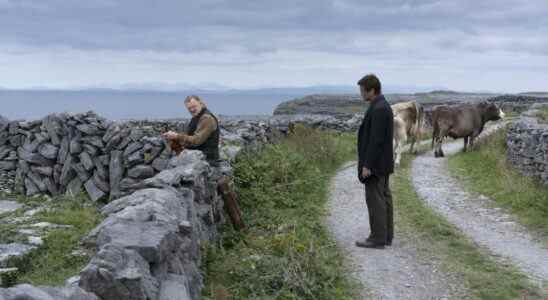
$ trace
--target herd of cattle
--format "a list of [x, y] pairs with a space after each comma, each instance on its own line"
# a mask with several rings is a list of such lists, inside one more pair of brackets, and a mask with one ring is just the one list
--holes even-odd
[[[473, 146], [474, 139], [481, 133], [486, 123], [504, 118], [504, 114], [500, 108], [493, 103], [484, 101], [476, 104], [441, 105], [435, 106], [432, 110], [432, 146], [435, 150], [434, 153], [436, 157], [443, 157], [442, 145], [443, 141], [446, 137], [456, 138], [464, 138], [464, 151], [466, 151], [468, 146]], [[391, 105], [394, 115], [394, 159], [396, 166], [400, 163], [403, 147], [408, 140], [410, 141], [410, 152], [414, 152], [414, 146], [416, 142], [421, 140], [421, 137], [424, 131], [424, 121], [425, 115], [423, 107], [415, 101], [410, 101]]]

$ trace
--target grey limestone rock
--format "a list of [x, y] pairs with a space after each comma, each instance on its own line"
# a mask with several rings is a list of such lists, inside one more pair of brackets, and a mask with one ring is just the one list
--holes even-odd
[[86, 152], [81, 152], [79, 158], [80, 156], [80, 160], [85, 169], [89, 171], [89, 170], [93, 169], [94, 165], [94, 164], [90, 155]]
[[38, 148], [38, 152], [44, 157], [50, 160], [56, 160], [58, 153], [59, 149], [60, 148], [52, 144], [46, 143], [47, 144], [43, 144], [39, 147]]
[[155, 173], [153, 167], [146, 165], [138, 165], [127, 171], [128, 172], [128, 176], [132, 178], [141, 179], [152, 177]]
[[109, 244], [101, 248], [98, 253], [82, 271], [80, 274], [79, 286], [85, 290], [94, 293], [103, 299], [132, 300], [138, 300], [157, 299], [159, 291], [159, 283], [150, 273], [149, 265], [135, 250], [127, 249], [115, 244]]
[[59, 287], [55, 288], [49, 287], [37, 287], [27, 284], [21, 284], [7, 289], [0, 289], [0, 299], [11, 300], [100, 300], [96, 295], [87, 292], [77, 287]]
[[2, 214], [15, 211], [23, 207], [23, 205], [15, 201], [5, 200], [0, 200], [0, 214]]
[[124, 174], [123, 164], [122, 159], [123, 159], [121, 151], [113, 151], [110, 155], [109, 174], [110, 184], [111, 198], [116, 197], [120, 194], [120, 183]]
[[93, 179], [89, 179], [84, 185], [85, 188], [88, 194], [92, 201], [97, 201], [103, 198], [107, 194], [97, 187], [98, 186], [94, 183]]

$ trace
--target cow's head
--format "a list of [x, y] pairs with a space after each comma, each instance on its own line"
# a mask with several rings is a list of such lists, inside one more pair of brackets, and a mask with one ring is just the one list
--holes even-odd
[[482, 118], [487, 121], [493, 121], [498, 120], [504, 118], [505, 114], [504, 113], [498, 106], [491, 102], [482, 102], [478, 104], [478, 106], [481, 112]]

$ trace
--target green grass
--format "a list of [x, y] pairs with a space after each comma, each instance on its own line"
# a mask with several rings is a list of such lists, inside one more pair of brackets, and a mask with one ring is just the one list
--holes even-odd
[[506, 131], [502, 130], [488, 138], [475, 150], [464, 153], [460, 153], [449, 158], [449, 168], [452, 174], [458, 178], [470, 190], [487, 196], [492, 199], [499, 205], [508, 209], [517, 216], [520, 222], [545, 238], [548, 238], [548, 186], [544, 186], [537, 180], [522, 175], [510, 166], [506, 159], [506, 146], [505, 141]]
[[[30, 224], [41, 222], [48, 222], [56, 224], [70, 225], [74, 228], [51, 230], [43, 239], [43, 245], [24, 258], [11, 262], [19, 269], [15, 283], [29, 283], [35, 285], [62, 285], [67, 278], [78, 274], [83, 267], [88, 263], [90, 257], [70, 255], [72, 251], [78, 248], [80, 240], [85, 235], [99, 223], [101, 219], [96, 207], [90, 202], [86, 195], [81, 194], [76, 197], [56, 197], [45, 203], [45, 198], [41, 197], [28, 198], [20, 195], [11, 195], [11, 197], [31, 207], [46, 205], [49, 210], [38, 213], [25, 223]], [[22, 225], [14, 225], [0, 224], [2, 243], [19, 241], [14, 238], [16, 228], [21, 228]]]
[[326, 229], [324, 222], [329, 181], [338, 166], [345, 161], [355, 158], [355, 136], [322, 132], [298, 126], [294, 134], [278, 144], [266, 146], [257, 153], [244, 153], [239, 156], [235, 165], [235, 185], [244, 219], [249, 229], [245, 232], [235, 232], [228, 223], [224, 228], [220, 245], [209, 245], [204, 258], [206, 274], [206, 280], [202, 295], [206, 299], [355, 299], [357, 282], [349, 278], [348, 271], [343, 268], [343, 258]]
[[473, 298], [478, 299], [541, 299], [548, 296], [546, 291], [540, 291], [528, 281], [526, 277], [511, 266], [499, 264], [477, 248], [475, 244], [441, 216], [430, 209], [420, 200], [411, 183], [410, 164], [412, 157], [406, 153], [402, 159], [402, 164], [392, 178], [392, 189], [395, 207], [396, 226], [402, 230], [404, 234], [409, 235], [420, 242], [419, 251], [429, 256], [433, 255], [441, 262], [444, 269], [451, 272], [455, 272], [462, 277]]
[[539, 108], [539, 113], [536, 115], [539, 117], [540, 121], [544, 123], [548, 123], [548, 107], [544, 107], [540, 109]]

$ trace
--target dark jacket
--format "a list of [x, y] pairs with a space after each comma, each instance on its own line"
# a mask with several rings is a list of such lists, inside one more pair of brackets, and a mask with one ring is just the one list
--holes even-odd
[[381, 176], [390, 174], [394, 172], [393, 149], [393, 111], [383, 95], [378, 95], [371, 103], [365, 114], [364, 118], [358, 132], [358, 177], [360, 182], [364, 183], [366, 179], [361, 177], [361, 171], [363, 167], [369, 168], [372, 174]]
[[217, 161], [219, 158], [219, 144], [220, 130], [218, 124], [218, 119], [205, 107], [198, 115], [192, 118], [188, 126], [187, 130], [187, 134], [191, 136], [195, 134], [196, 131], [199, 126], [200, 122], [207, 122], [205, 117], [211, 117], [213, 118], [215, 125], [212, 127], [215, 128], [211, 133], [207, 132], [208, 136], [204, 142], [198, 145], [187, 144], [186, 147], [189, 149], [201, 150], [205, 154], [208, 161], [213, 162]]

